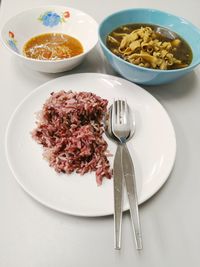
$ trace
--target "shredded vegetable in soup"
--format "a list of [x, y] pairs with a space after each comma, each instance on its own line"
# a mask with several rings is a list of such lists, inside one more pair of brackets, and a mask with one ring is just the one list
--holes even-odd
[[108, 48], [115, 54], [125, 60], [133, 64], [148, 68], [164, 70], [172, 69], [176, 69], [183, 68], [189, 66], [192, 60], [192, 51], [190, 47], [185, 40], [184, 40], [177, 34], [172, 32], [168, 35], [163, 33], [164, 32], [170, 33], [169, 29], [162, 28], [166, 30], [161, 33], [156, 31], [161, 27], [155, 25], [139, 24], [131, 24], [127, 25], [121, 26], [110, 33], [107, 37], [106, 43]]
[[30, 58], [41, 60], [59, 60], [67, 58], [73, 57], [82, 53], [83, 53], [83, 47], [81, 43], [75, 38], [65, 34], [61, 33], [46, 33], [34, 37], [29, 40], [24, 46], [23, 51], [24, 55]]

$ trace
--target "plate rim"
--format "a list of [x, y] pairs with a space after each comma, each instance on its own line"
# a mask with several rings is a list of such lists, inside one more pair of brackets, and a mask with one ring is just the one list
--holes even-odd
[[[26, 95], [22, 99], [18, 104], [13, 110], [7, 124], [5, 132], [5, 143], [4, 147], [7, 163], [12, 174], [17, 182], [22, 188], [26, 194], [30, 196], [39, 203], [46, 207], [50, 209], [61, 213], [75, 216], [80, 217], [101, 217], [113, 215], [110, 211], [106, 211], [99, 213], [91, 213], [93, 214], [87, 213], [88, 214], [83, 213], [79, 213], [67, 211], [54, 206], [55, 205], [50, 205], [37, 196], [29, 190], [26, 187], [20, 180], [17, 175], [16, 175], [11, 163], [9, 154], [8, 149], [8, 139], [9, 129], [15, 115], [20, 108], [26, 100], [42, 88], [47, 86], [53, 82], [56, 82], [56, 80], [63, 79], [70, 76], [83, 76], [87, 75], [98, 76], [97, 78], [103, 77], [106, 78], [113, 78], [126, 83], [126, 82], [134, 86], [138, 87], [138, 89], [142, 90], [149, 96], [154, 99], [154, 100], [164, 112], [171, 126], [173, 141], [174, 141], [173, 156], [170, 167], [163, 178], [160, 182], [156, 184], [153, 191], [149, 193], [144, 197], [140, 200], [139, 205], [144, 203], [151, 198], [156, 195], [158, 191], [162, 189], [163, 185], [165, 184], [173, 170], [175, 164], [176, 158], [177, 146], [175, 130], [171, 120], [166, 109], [156, 98], [143, 88], [138, 85], [123, 78], [116, 76], [103, 73], [87, 72], [85, 73], [78, 73], [67, 75], [61, 76], [50, 80], [40, 85], [34, 89]], [[123, 211], [129, 210], [129, 207], [123, 207]]]

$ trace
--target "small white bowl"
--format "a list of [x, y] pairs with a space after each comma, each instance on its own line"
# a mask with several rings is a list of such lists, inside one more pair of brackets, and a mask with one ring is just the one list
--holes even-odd
[[[14, 55], [31, 68], [38, 71], [50, 73], [56, 73], [70, 70], [77, 66], [98, 42], [98, 25], [94, 19], [81, 11], [72, 8], [61, 6], [45, 6], [43, 7], [33, 8], [22, 12], [16, 15], [6, 22], [1, 31], [1, 38], [4, 44], [9, 50]], [[67, 34], [78, 39], [83, 46], [84, 52], [81, 54], [74, 57], [61, 60], [39, 60], [28, 58], [23, 55], [23, 46], [32, 37], [45, 33], [62, 33]]]

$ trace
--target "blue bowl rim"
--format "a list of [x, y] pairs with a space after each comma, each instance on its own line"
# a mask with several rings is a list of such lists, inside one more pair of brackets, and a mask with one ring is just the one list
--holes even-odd
[[167, 70], [163, 70], [147, 68], [136, 65], [135, 65], [124, 60], [117, 56], [108, 49], [102, 40], [100, 33], [102, 26], [105, 22], [107, 20], [114, 16], [125, 12], [132, 11], [140, 11], [157, 12], [161, 13], [165, 15], [171, 16], [179, 19], [180, 20], [184, 21], [195, 29], [199, 34], [200, 36], [200, 29], [193, 24], [188, 20], [180, 16], [175, 15], [168, 12], [163, 11], [158, 9], [146, 8], [128, 8], [130, 9], [125, 9], [112, 13], [103, 19], [103, 20], [99, 25], [98, 33], [99, 39], [101, 45], [109, 54], [123, 63], [136, 68], [140, 69], [144, 71], [150, 72], [165, 73], [172, 73], [185, 71], [189, 72], [188, 71], [193, 69], [198, 65], [200, 64], [200, 56], [196, 63], [194, 64], [191, 63], [188, 67], [177, 69]]

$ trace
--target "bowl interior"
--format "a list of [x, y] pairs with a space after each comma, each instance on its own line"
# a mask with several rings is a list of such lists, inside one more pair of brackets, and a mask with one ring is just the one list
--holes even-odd
[[192, 62], [190, 66], [192, 67], [200, 62], [200, 44], [199, 46], [200, 38], [200, 30], [192, 24], [184, 19], [158, 10], [148, 9], [130, 9], [128, 10], [124, 10], [109, 16], [102, 22], [99, 29], [99, 34], [100, 40], [105, 46], [106, 40], [106, 36], [113, 30], [121, 25], [135, 23], [143, 23], [154, 24], [162, 26], [166, 28], [170, 29], [180, 35], [190, 46], [192, 50], [193, 54], [193, 58]]
[[67, 34], [76, 38], [80, 41], [83, 46], [85, 52], [89, 51], [97, 42], [98, 38], [97, 34], [97, 30], [98, 26], [94, 19], [89, 16], [81, 11], [66, 7], [59, 7], [54, 6], [50, 7], [44, 7], [31, 9], [23, 12], [10, 19], [4, 26], [1, 33], [2, 38], [4, 43], [15, 52], [22, 55], [23, 46], [29, 39], [40, 34], [47, 33], [63, 33]]

